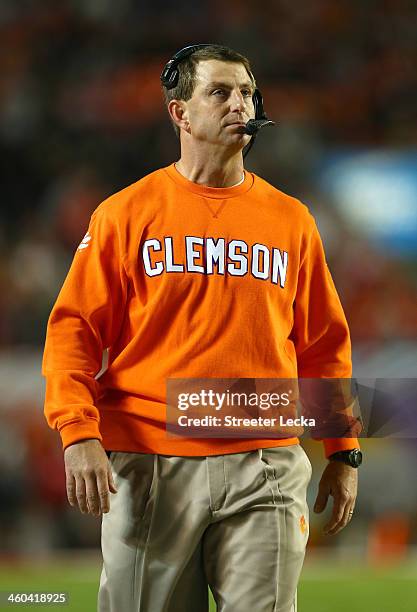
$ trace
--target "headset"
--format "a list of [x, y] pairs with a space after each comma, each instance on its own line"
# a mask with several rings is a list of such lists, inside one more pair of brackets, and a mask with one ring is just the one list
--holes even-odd
[[[160, 77], [162, 85], [167, 89], [172, 89], [177, 85], [179, 77], [179, 64], [185, 59], [190, 56], [198, 50], [210, 46], [219, 46], [210, 44], [198, 44], [187, 46], [181, 49], [168, 61], [163, 70]], [[252, 137], [250, 141], [244, 149], [243, 156], [245, 158], [252, 146], [260, 129], [266, 126], [275, 125], [275, 122], [268, 119], [264, 110], [263, 103], [263, 99], [260, 91], [257, 87], [252, 96], [255, 113], [255, 119], [250, 119], [246, 124], [244, 132]], [[250, 74], [252, 80], [254, 75]]]

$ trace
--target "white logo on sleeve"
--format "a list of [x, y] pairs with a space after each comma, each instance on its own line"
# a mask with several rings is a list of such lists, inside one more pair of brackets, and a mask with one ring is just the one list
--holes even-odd
[[90, 232], [87, 232], [79, 245], [77, 250], [82, 250], [87, 248], [92, 237], [91, 236], [89, 233]]

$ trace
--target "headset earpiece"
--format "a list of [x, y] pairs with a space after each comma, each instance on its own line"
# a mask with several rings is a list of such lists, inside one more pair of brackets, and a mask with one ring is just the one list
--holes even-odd
[[178, 84], [179, 74], [178, 65], [185, 59], [191, 55], [196, 51], [200, 49], [212, 45], [206, 44], [189, 45], [181, 49], [168, 61], [163, 70], [160, 78], [163, 86], [170, 90]]

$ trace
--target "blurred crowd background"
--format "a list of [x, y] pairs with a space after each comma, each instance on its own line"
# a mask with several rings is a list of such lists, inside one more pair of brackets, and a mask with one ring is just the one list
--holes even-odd
[[[1, 156], [0, 313], [0, 552], [12, 555], [98, 547], [99, 523], [70, 509], [66, 502], [62, 454], [58, 435], [48, 430], [42, 414], [43, 383], [39, 373], [46, 321], [77, 246], [86, 230], [91, 213], [104, 198], [148, 173], [179, 158], [179, 146], [164, 109], [159, 80], [163, 65], [180, 47], [199, 42], [224, 43], [249, 57], [269, 115], [278, 125], [260, 134], [245, 166], [307, 204], [316, 217], [325, 245], [329, 264], [350, 324], [354, 353], [354, 373], [358, 378], [417, 377], [417, 11], [414, 3], [403, 0], [322, 0], [295, 2], [288, 0], [211, 0], [193, 1], [131, 0], [2, 0], [0, 7], [0, 152]], [[376, 563], [409, 555], [417, 541], [416, 443], [415, 439], [380, 439], [363, 441], [366, 457], [355, 519], [347, 529], [331, 541], [320, 534], [323, 519], [312, 514], [310, 548], [358, 552]], [[308, 493], [313, 503], [324, 457], [320, 443], [306, 442], [316, 472]]]

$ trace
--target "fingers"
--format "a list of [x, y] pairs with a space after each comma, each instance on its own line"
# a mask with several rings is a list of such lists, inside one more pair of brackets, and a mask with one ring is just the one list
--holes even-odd
[[117, 489], [115, 484], [114, 481], [111, 469], [110, 462], [108, 464], [107, 472], [108, 480], [108, 484], [110, 492], [115, 493], [117, 493]]
[[71, 506], [76, 506], [77, 504], [76, 491], [75, 481], [74, 477], [71, 475], [66, 477], [66, 485], [67, 497], [69, 502]]
[[342, 496], [334, 499], [334, 505], [331, 519], [324, 528], [324, 533], [327, 535], [334, 535], [343, 529], [350, 521], [353, 514], [354, 503], [347, 497]]
[[[95, 516], [99, 516], [103, 513], [107, 513], [110, 509], [109, 490], [107, 476], [103, 473], [93, 474], [85, 477], [81, 476], [71, 477], [67, 480], [67, 494], [69, 502], [71, 506], [78, 506], [82, 513], [89, 513]], [[117, 492], [113, 482], [113, 492]]]
[[76, 497], [79, 508], [82, 513], [87, 513], [88, 509], [86, 495], [86, 488], [84, 479], [81, 476], [75, 477], [76, 487]]
[[332, 515], [330, 521], [324, 526], [323, 530], [326, 535], [333, 535], [338, 531], [338, 527], [342, 520], [344, 515], [345, 507], [345, 503], [340, 496], [334, 498]]
[[108, 513], [110, 509], [110, 492], [117, 493], [117, 489], [115, 485], [110, 464], [108, 461], [107, 467], [107, 471], [101, 471], [97, 473], [97, 479], [94, 483], [94, 487], [92, 487], [92, 506], [91, 504], [92, 513], [98, 516], [103, 513]]
[[88, 512], [95, 516], [99, 516], [101, 512], [101, 507], [97, 484], [96, 475], [92, 474], [87, 477], [85, 481], [86, 485], [86, 493], [88, 509]]
[[333, 535], [337, 533], [346, 526], [352, 517], [356, 499], [357, 491], [357, 481], [358, 479], [357, 470], [340, 462], [330, 461], [323, 473], [319, 487], [319, 491], [314, 509], [317, 512], [321, 512], [326, 504], [330, 494], [333, 498], [333, 503], [332, 516], [324, 528], [325, 535]]
[[[89, 476], [85, 479], [86, 487], [86, 495], [88, 510], [91, 514], [97, 517], [104, 513], [108, 513], [110, 509], [110, 496], [108, 475], [105, 471], [101, 470], [96, 473]], [[116, 489], [113, 482], [113, 492], [116, 492]]]
[[100, 505], [100, 513], [108, 513], [110, 509], [110, 505], [109, 490], [106, 483], [105, 488], [99, 488], [98, 495], [99, 495]]
[[318, 494], [314, 505], [314, 512], [317, 513], [321, 513], [325, 508], [326, 507], [330, 491], [328, 487], [327, 487], [321, 483], [320, 482]]
[[110, 508], [109, 484], [108, 479], [108, 473], [103, 471], [99, 476], [97, 480], [97, 487], [100, 506], [100, 513], [105, 513], [109, 512]]
[[68, 500], [71, 505], [79, 508], [82, 513], [88, 513], [97, 516], [110, 511], [110, 492], [116, 493], [117, 491], [113, 478], [111, 467], [104, 450], [97, 440], [87, 440], [72, 445], [66, 448], [64, 454], [66, 478], [66, 485]]

